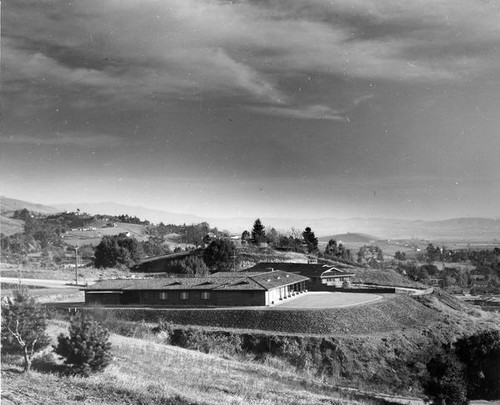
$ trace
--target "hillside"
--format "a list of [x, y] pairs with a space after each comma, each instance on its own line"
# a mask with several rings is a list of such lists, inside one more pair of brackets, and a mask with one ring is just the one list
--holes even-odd
[[3, 215], [0, 215], [0, 233], [4, 233], [2, 234], [9, 236], [18, 233], [22, 233], [24, 229], [24, 222], [21, 220], [14, 219]]
[[[2, 362], [2, 405], [22, 404], [31, 405], [43, 403], [52, 404], [167, 404], [171, 405], [224, 404], [274, 404], [293, 403], [299, 405], [315, 404], [352, 405], [378, 402], [349, 400], [350, 394], [340, 394], [289, 371], [282, 371], [263, 365], [249, 363], [160, 344], [140, 339], [111, 335], [113, 362], [103, 373], [95, 374], [88, 378], [59, 376], [55, 373], [59, 367], [49, 357], [37, 363], [39, 369], [28, 376], [18, 373], [20, 368], [12, 357], [4, 358]], [[61, 332], [67, 332], [60, 323], [51, 325], [49, 332], [54, 339]]]
[[369, 244], [374, 242], [380, 239], [380, 238], [370, 235], [359, 233], [344, 233], [342, 234], [338, 234], [326, 236], [322, 236], [318, 238], [318, 242], [327, 242], [332, 239], [340, 243], [340, 242], [344, 244], [349, 243], [358, 243]]
[[46, 205], [29, 202], [10, 198], [4, 196], [0, 196], [0, 210], [3, 214], [7, 213], [11, 213], [17, 210], [26, 209], [30, 211], [39, 213], [44, 214], [51, 214], [56, 213], [62, 211], [55, 207]]
[[[218, 311], [218, 316], [209, 316], [208, 311], [188, 311], [183, 322], [178, 315], [183, 310], [165, 311], [162, 315], [156, 314], [156, 320], [162, 318], [163, 326], [155, 337], [169, 344], [210, 353], [216, 353], [234, 357], [236, 353], [241, 353], [245, 358], [272, 365], [281, 370], [297, 369], [296, 375], [317, 375], [326, 384], [355, 387], [362, 390], [407, 396], [422, 396], [421, 378], [425, 378], [425, 366], [432, 357], [459, 338], [486, 329], [499, 329], [499, 315], [479, 311], [462, 304], [447, 294], [437, 292], [431, 295], [418, 298], [399, 297], [390, 305], [379, 305], [345, 308], [333, 311], [338, 315], [334, 321], [323, 311], [287, 311], [267, 311], [281, 316], [274, 319], [276, 325], [262, 325], [262, 315], [243, 310], [240, 314]], [[94, 309], [93, 314], [115, 330], [130, 336], [140, 335], [150, 329], [145, 325], [156, 325], [151, 313], [128, 310], [124, 317], [128, 321], [119, 321], [118, 310], [106, 311]], [[245, 321], [258, 326], [261, 330], [244, 328]], [[223, 328], [221, 322], [233, 322], [232, 328]], [[287, 332], [275, 332], [286, 324]], [[173, 318], [164, 315], [168, 312], [177, 313]], [[189, 326], [202, 321], [206, 326]], [[317, 334], [303, 333], [305, 328], [310, 331], [314, 330]], [[321, 329], [325, 321], [332, 328]], [[150, 323], [137, 322], [142, 319]], [[180, 327], [177, 323], [186, 323]]]
[[[269, 229], [273, 227], [279, 230], [302, 229], [308, 226], [324, 241], [337, 237], [346, 242], [352, 234], [356, 240], [351, 243], [366, 243], [366, 238], [372, 240], [376, 234], [380, 239], [424, 239], [428, 241], [436, 241], [476, 243], [483, 242], [500, 244], [499, 238], [500, 232], [500, 218], [456, 218], [430, 221], [388, 218], [287, 218], [261, 217], [262, 223]], [[192, 214], [183, 214], [137, 206], [133, 206], [111, 202], [107, 203], [65, 203], [49, 206], [17, 200], [1, 196], [2, 211], [12, 211], [16, 209], [23, 208], [42, 213], [53, 213], [66, 210], [74, 211], [78, 208], [82, 211], [91, 214], [100, 214], [115, 215], [126, 214], [156, 223], [162, 222], [166, 224], [191, 224], [207, 222], [212, 226], [238, 233], [250, 229], [255, 219], [248, 217], [216, 218], [203, 217]]]

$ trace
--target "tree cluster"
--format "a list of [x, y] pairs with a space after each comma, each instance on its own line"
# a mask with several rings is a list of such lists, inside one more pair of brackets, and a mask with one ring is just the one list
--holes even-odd
[[[174, 260], [166, 267], [165, 271], [169, 273], [182, 274], [193, 276], [205, 276], [209, 274], [209, 268], [203, 259], [193, 255], [180, 260]], [[214, 265], [217, 266], [217, 264]]]
[[206, 264], [211, 270], [224, 271], [231, 271], [234, 267], [236, 260], [236, 249], [234, 245], [231, 241], [223, 239], [216, 239], [210, 243], [208, 247], [204, 251], [203, 256], [203, 260]]
[[434, 246], [431, 242], [426, 247], [425, 252], [420, 255], [420, 259], [431, 262], [438, 261], [451, 263], [449, 262], [465, 262], [469, 261], [476, 265], [484, 265], [494, 267], [498, 267], [500, 264], [500, 248], [495, 248], [490, 250], [486, 249], [475, 250], [469, 249], [464, 249], [452, 250], [445, 247]]
[[384, 259], [384, 255], [382, 250], [380, 247], [371, 245], [361, 247], [357, 254], [357, 262], [361, 264], [366, 263], [375, 268], [378, 262], [382, 262]]
[[205, 239], [208, 234], [212, 234], [216, 237], [223, 237], [228, 235], [224, 232], [220, 232], [217, 228], [211, 228], [207, 222], [203, 222], [199, 224], [184, 225], [175, 225], [171, 224], [165, 225], [162, 221], [158, 225], [154, 226], [153, 225], [148, 228], [148, 232], [152, 235], [160, 237], [170, 234], [178, 234], [180, 243], [192, 244], [198, 246], [204, 243], [210, 243], [210, 240]]
[[280, 250], [319, 254], [318, 245], [318, 240], [314, 233], [310, 227], [306, 227], [304, 231], [300, 232], [292, 228], [292, 231], [287, 233], [280, 233], [274, 228], [272, 228], [267, 232], [259, 217], [254, 222], [251, 232], [247, 230], [243, 231], [241, 238], [242, 244], [249, 244], [258, 245], [262, 243], [268, 243], [270, 247]]
[[324, 255], [328, 258], [332, 258], [341, 259], [347, 261], [353, 261], [353, 257], [350, 249], [346, 249], [342, 243], [337, 243], [337, 241], [333, 239], [330, 239], [325, 248]]
[[95, 259], [94, 262], [95, 267], [100, 268], [125, 267], [129, 268], [138, 263], [144, 256], [142, 246], [135, 238], [127, 237], [124, 233], [112, 236], [104, 236], [94, 252]]

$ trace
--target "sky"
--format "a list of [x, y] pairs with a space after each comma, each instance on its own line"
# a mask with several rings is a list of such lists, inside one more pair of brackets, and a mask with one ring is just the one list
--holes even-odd
[[416, 219], [440, 219], [456, 217], [500, 217], [500, 4], [495, 0], [233, 0], [122, 0], [34, 1], [2, 2], [1, 75], [0, 193], [5, 196], [43, 204], [108, 201], [209, 217], [260, 216], [315, 218], [386, 217]]

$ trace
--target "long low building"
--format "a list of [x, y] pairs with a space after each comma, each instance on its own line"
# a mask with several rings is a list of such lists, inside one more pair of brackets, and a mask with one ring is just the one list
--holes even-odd
[[129, 305], [164, 306], [263, 306], [276, 304], [290, 297], [305, 291], [308, 278], [300, 275], [277, 270], [279, 271], [232, 273], [219, 273], [206, 277], [178, 278], [126, 279], [102, 280], [84, 289], [86, 304], [95, 305]]

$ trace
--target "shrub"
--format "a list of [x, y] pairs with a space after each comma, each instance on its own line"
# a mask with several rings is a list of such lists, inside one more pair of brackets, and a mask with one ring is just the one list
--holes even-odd
[[69, 337], [61, 333], [58, 337], [58, 346], [54, 348], [56, 353], [66, 359], [64, 362], [68, 367], [68, 371], [73, 374], [82, 375], [86, 377], [92, 372], [101, 371], [110, 363], [111, 357], [110, 353], [111, 345], [108, 341], [109, 337], [109, 332], [93, 319], [90, 319], [83, 316], [72, 318], [69, 328]]
[[455, 351], [458, 357], [465, 366], [465, 376], [467, 381], [468, 399], [482, 399], [493, 400], [500, 399], [500, 373], [499, 369], [500, 361], [500, 330], [485, 330], [477, 333], [469, 337], [458, 340], [455, 344]]
[[424, 392], [432, 399], [432, 403], [438, 405], [452, 404], [463, 405], [467, 404], [467, 391], [463, 366], [454, 354], [441, 354], [431, 360], [427, 365], [427, 369], [429, 373], [429, 379], [424, 382]]
[[45, 332], [47, 325], [47, 315], [44, 309], [36, 302], [34, 298], [29, 296], [27, 291], [20, 291], [14, 299], [8, 299], [2, 306], [1, 340], [2, 346], [2, 351], [7, 351], [24, 354], [24, 372], [30, 372], [33, 355], [50, 344], [50, 339]]

